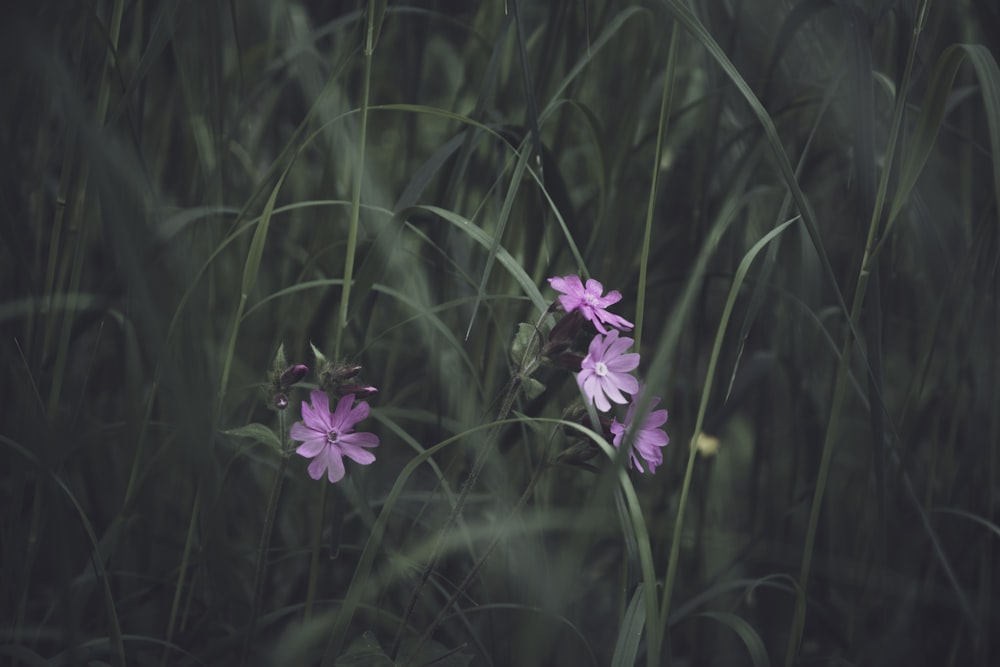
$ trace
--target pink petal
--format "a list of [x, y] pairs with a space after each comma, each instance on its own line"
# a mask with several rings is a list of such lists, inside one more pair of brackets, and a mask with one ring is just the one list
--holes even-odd
[[322, 476], [326, 469], [326, 464], [325, 459], [321, 457], [317, 457], [311, 461], [307, 469], [308, 473], [312, 479], [319, 480]]
[[616, 387], [629, 394], [633, 395], [637, 393], [639, 388], [638, 382], [635, 376], [619, 374], [614, 376], [615, 378]]
[[301, 422], [297, 422], [290, 428], [290, 436], [292, 440], [303, 442], [319, 437], [325, 438], [326, 433], [317, 430], [308, 426]]
[[354, 394], [349, 394], [340, 398], [337, 404], [336, 408], [331, 417], [331, 429], [340, 432], [346, 431], [351, 429], [354, 425], [349, 420], [351, 409], [354, 399]]
[[348, 446], [370, 448], [378, 447], [380, 443], [378, 436], [372, 433], [364, 432], [359, 432], [342, 435], [339, 440], [338, 444], [344, 444]]
[[307, 458], [313, 458], [319, 455], [327, 445], [326, 435], [318, 436], [314, 435], [306, 440], [295, 450], [297, 454]]
[[616, 373], [623, 374], [635, 369], [639, 365], [640, 359], [640, 355], [636, 353], [631, 353], [615, 357], [605, 359], [605, 363], [611, 372]]
[[644, 423], [644, 428], [658, 428], [664, 424], [665, 424], [668, 419], [668, 414], [667, 410], [659, 410], [657, 411], [651, 412], [649, 416]]
[[602, 386], [601, 379], [595, 375], [588, 378], [583, 388], [585, 393], [588, 398], [592, 399], [597, 409], [603, 412], [609, 410], [611, 406], [606, 397]]
[[349, 458], [359, 464], [363, 465], [367, 465], [375, 461], [376, 458], [374, 454], [368, 450], [348, 445], [341, 447], [343, 455]]
[[347, 420], [351, 423], [349, 425], [351, 429], [359, 422], [368, 417], [370, 412], [370, 405], [366, 402], [360, 402], [349, 412]]
[[620, 356], [634, 343], [634, 339], [627, 338], [618, 338], [610, 342], [607, 349], [607, 356], [616, 357]]
[[622, 296], [620, 292], [616, 290], [613, 290], [603, 297], [603, 306], [609, 306], [614, 304], [621, 300]]
[[549, 281], [551, 287], [557, 291], [564, 293], [568, 291], [565, 278], [561, 277], [553, 277], [548, 279], [548, 283]]
[[318, 390], [313, 390], [310, 394], [312, 406], [307, 409], [306, 404], [303, 404], [302, 416], [306, 425], [318, 431], [329, 432], [332, 428], [331, 417], [329, 409], [329, 401], [326, 393]]
[[333, 447], [329, 447], [312, 461], [309, 467], [309, 474], [314, 479], [319, 479], [322, 475], [323, 471], [326, 470], [328, 478], [331, 483], [335, 483], [341, 480], [344, 476], [345, 470], [340, 452]]
[[628, 401], [622, 394], [616, 382], [607, 376], [602, 379], [601, 386], [603, 394], [614, 403], [620, 404], [624, 404]]
[[601, 297], [603, 293], [603, 285], [598, 281], [594, 279], [588, 279], [586, 283], [586, 292], [598, 297]]

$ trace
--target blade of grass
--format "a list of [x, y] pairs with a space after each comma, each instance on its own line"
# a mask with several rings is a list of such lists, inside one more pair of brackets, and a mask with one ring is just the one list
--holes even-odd
[[765, 235], [751, 247], [743, 257], [734, 275], [733, 282], [717, 327], [716, 336], [709, 359], [704, 387], [702, 391], [697, 415], [692, 433], [697, 434], [692, 439], [689, 447], [687, 464], [680, 494], [667, 571], [664, 582], [664, 591], [660, 611], [660, 621], [663, 626], [662, 631], [666, 633], [678, 563], [685, 510], [690, 492], [695, 460], [697, 454], [696, 439], [702, 428], [709, 404], [716, 368], [732, 311], [746, 275], [758, 253], [800, 218], [797, 216], [779, 225]]
[[640, 252], [640, 262], [635, 325], [634, 329], [635, 349], [640, 352], [646, 297], [646, 287], [652, 229], [662, 156], [663, 144], [670, 116], [673, 97], [673, 90], [676, 71], [679, 39], [680, 35], [679, 25], [675, 20], [672, 24], [661, 99], [649, 194], [647, 204], [645, 226], [642, 245]]
[[72, 505], [89, 541], [90, 549], [88, 556], [97, 578], [101, 582], [105, 608], [108, 618], [109, 636], [114, 664], [120, 667], [125, 667], [126, 660], [120, 623], [107, 571], [99, 554], [99, 543], [91, 522], [79, 501], [61, 477], [43, 465], [33, 453], [18, 443], [3, 435], [0, 435], [0, 443], [4, 444], [34, 465], [55, 483]]
[[755, 667], [769, 667], [771, 663], [768, 657], [764, 643], [760, 636], [746, 620], [735, 614], [727, 612], [717, 612], [708, 611], [699, 613], [699, 616], [719, 622], [733, 630], [745, 644], [751, 660]]
[[807, 528], [799, 577], [796, 602], [785, 660], [786, 667], [790, 667], [796, 661], [801, 645], [805, 622], [807, 588], [820, 512], [831, 465], [832, 456], [847, 392], [849, 369], [863, 306], [871, 273], [871, 258], [880, 230], [884, 204], [892, 171], [892, 163], [905, 109], [905, 96], [916, 55], [917, 42], [924, 26], [929, 0], [922, 0], [913, 29], [909, 51], [896, 100], [885, 156], [885, 161], [871, 217], [864, 255], [862, 259], [849, 318], [850, 327], [845, 338], [835, 380], [833, 394]]
[[611, 663], [612, 667], [630, 667], [634, 666], [643, 629], [646, 623], [643, 595], [644, 591], [643, 587], [638, 587], [632, 597], [626, 610], [618, 635]]

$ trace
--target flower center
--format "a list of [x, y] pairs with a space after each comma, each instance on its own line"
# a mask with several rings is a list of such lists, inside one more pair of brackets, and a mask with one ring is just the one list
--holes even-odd
[[594, 371], [599, 377], [604, 377], [608, 372], [608, 368], [604, 362], [599, 361], [595, 364]]
[[592, 307], [599, 307], [600, 305], [598, 297], [588, 292], [583, 295], [583, 301], [588, 305]]
[[339, 435], [338, 430], [332, 430], [328, 432], [326, 439], [328, 445], [332, 445], [336, 443], [338, 439]]

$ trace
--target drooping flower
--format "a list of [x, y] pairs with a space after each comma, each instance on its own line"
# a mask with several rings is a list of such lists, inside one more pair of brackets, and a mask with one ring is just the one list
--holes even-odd
[[605, 324], [618, 329], [624, 330], [633, 329], [633, 324], [621, 317], [607, 311], [607, 307], [621, 300], [622, 296], [616, 289], [603, 296], [603, 286], [598, 280], [588, 279], [585, 287], [578, 275], [568, 275], [564, 277], [554, 277], [548, 279], [551, 286], [556, 290], [563, 293], [559, 298], [560, 303], [565, 311], [569, 313], [577, 309], [591, 322], [600, 333], [608, 334]]
[[302, 402], [302, 421], [294, 424], [290, 431], [291, 439], [304, 443], [296, 449], [296, 453], [304, 457], [313, 459], [308, 468], [309, 475], [318, 481], [325, 471], [330, 482], [335, 484], [345, 476], [344, 456], [362, 465], [371, 464], [375, 459], [374, 454], [366, 449], [379, 446], [379, 439], [375, 434], [364, 432], [355, 433], [354, 428], [357, 423], [367, 417], [370, 409], [368, 403], [360, 402], [354, 407], [355, 396], [351, 394], [341, 397], [333, 413], [329, 408], [329, 400], [326, 392], [313, 390], [311, 394], [312, 405]]
[[612, 330], [607, 336], [598, 335], [591, 341], [588, 354], [581, 363], [581, 370], [577, 376], [577, 381], [588, 400], [592, 400], [599, 411], [608, 411], [611, 407], [610, 402], [623, 404], [628, 401], [622, 393], [634, 394], [639, 390], [638, 380], [629, 373], [639, 365], [640, 354], [623, 352], [635, 342], [630, 338], [619, 338], [617, 330]]
[[655, 397], [651, 400], [648, 413], [639, 425], [635, 424], [636, 415], [635, 413], [638, 396], [633, 396], [633, 400], [628, 408], [624, 423], [619, 423], [616, 418], [612, 423], [610, 428], [614, 436], [613, 441], [614, 447], [620, 447], [622, 443], [626, 432], [630, 429], [634, 432], [630, 457], [630, 466], [637, 468], [640, 472], [644, 472], [642, 463], [643, 459], [652, 475], [663, 460], [661, 448], [666, 446], [669, 442], [669, 435], [661, 428], [668, 418], [668, 413], [666, 409], [653, 410], [659, 401], [659, 397]]

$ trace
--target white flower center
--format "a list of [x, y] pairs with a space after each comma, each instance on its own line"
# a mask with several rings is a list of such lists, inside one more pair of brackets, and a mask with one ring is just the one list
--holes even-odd
[[332, 430], [328, 433], [326, 438], [327, 444], [332, 445], [336, 443], [338, 439], [339, 435], [338, 431]]
[[595, 363], [594, 372], [600, 377], [604, 377], [608, 372], [608, 368], [604, 362], [599, 361]]
[[598, 297], [588, 292], [583, 295], [583, 301], [588, 305], [592, 307], [599, 307]]

